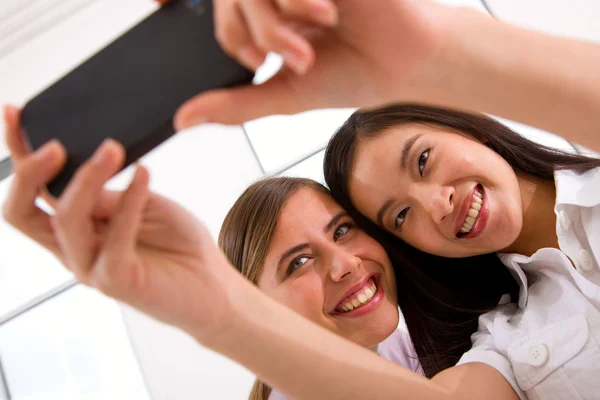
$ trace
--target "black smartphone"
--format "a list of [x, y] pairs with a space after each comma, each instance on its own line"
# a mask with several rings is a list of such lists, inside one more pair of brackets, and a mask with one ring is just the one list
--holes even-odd
[[200, 92], [252, 82], [253, 74], [223, 52], [215, 39], [212, 2], [208, 0], [173, 0], [148, 17], [30, 101], [25, 105], [21, 116], [25, 135], [32, 149], [36, 149], [55, 137], [65, 146], [68, 154], [66, 167], [48, 186], [49, 192], [56, 197], [60, 195], [79, 166], [89, 158], [104, 139], [110, 137], [123, 144], [127, 152], [126, 165], [130, 164], [173, 135], [172, 118], [177, 108], [186, 100]]

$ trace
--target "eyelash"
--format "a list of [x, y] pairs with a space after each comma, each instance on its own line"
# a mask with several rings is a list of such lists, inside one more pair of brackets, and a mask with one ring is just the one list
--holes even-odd
[[[419, 173], [421, 177], [424, 177], [424, 171], [426, 167], [429, 157], [432, 148], [428, 148], [419, 155], [417, 162], [417, 168]], [[397, 229], [402, 226], [407, 214], [411, 207], [407, 207], [402, 210], [396, 217], [394, 221], [394, 229]], [[397, 222], [400, 217], [403, 220], [399, 223]]]
[[[431, 148], [427, 149], [421, 153], [417, 161], [417, 166], [419, 173], [423, 178], [424, 176], [424, 171], [426, 167], [429, 157], [431, 150]], [[421, 165], [422, 160], [423, 161], [423, 165]]]
[[[297, 269], [302, 267], [312, 256], [306, 255], [300, 255], [291, 260], [286, 272], [286, 278], [293, 274]], [[344, 228], [348, 228], [347, 232], [341, 237], [346, 236], [356, 225], [352, 222], [347, 222], [339, 225], [335, 230], [333, 236], [334, 242], [336, 242], [341, 238], [339, 237], [336, 238], [336, 234], [340, 229]], [[297, 267], [296, 266], [298, 262], [303, 259], [308, 259]]]

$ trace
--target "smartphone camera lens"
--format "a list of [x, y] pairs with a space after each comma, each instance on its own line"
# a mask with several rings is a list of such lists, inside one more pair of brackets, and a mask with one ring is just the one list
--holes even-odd
[[187, 6], [197, 14], [202, 15], [206, 12], [206, 8], [203, 0], [187, 0]]

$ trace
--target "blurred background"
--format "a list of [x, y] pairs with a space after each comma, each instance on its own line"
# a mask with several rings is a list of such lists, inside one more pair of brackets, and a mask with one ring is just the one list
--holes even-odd
[[[254, 378], [249, 371], [202, 347], [181, 332], [150, 319], [141, 314], [75, 282], [71, 274], [59, 265], [52, 255], [35, 245], [0, 219], [0, 400], [128, 399], [133, 400], [246, 399]], [[216, 239], [225, 214], [247, 185], [263, 176], [286, 175], [310, 177], [321, 182], [323, 150], [329, 138], [353, 110], [339, 109], [314, 111], [292, 116], [274, 116], [231, 127], [207, 125], [181, 132], [141, 160], [151, 171], [151, 189], [183, 204], [205, 222]], [[156, 9], [156, 4], [150, 0], [0, 0], [0, 102], [21, 105]], [[600, 42], [600, 1], [589, 0], [439, 0], [450, 5], [471, 7], [506, 21], [550, 33]], [[544, 144], [572, 151], [585, 151], [549, 133], [505, 121], [522, 134]], [[3, 140], [4, 128], [0, 125], [0, 204], [6, 198], [11, 179], [10, 159]], [[271, 54], [258, 74], [257, 81], [264, 80], [279, 68], [281, 60]], [[126, 170], [110, 182], [114, 188], [124, 188], [132, 175]]]

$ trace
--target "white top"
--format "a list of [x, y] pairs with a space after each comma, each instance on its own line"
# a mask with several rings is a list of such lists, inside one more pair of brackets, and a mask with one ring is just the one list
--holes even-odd
[[556, 171], [555, 176], [557, 195], [555, 210], [558, 219], [556, 228], [560, 249], [546, 248], [539, 250], [531, 257], [515, 254], [499, 254], [500, 258], [520, 284], [520, 304], [509, 304], [506, 295], [498, 308], [481, 316], [479, 320], [479, 330], [472, 336], [473, 346], [457, 363], [483, 362], [497, 369], [510, 383], [521, 399], [600, 399], [600, 167], [581, 174], [570, 171]]

